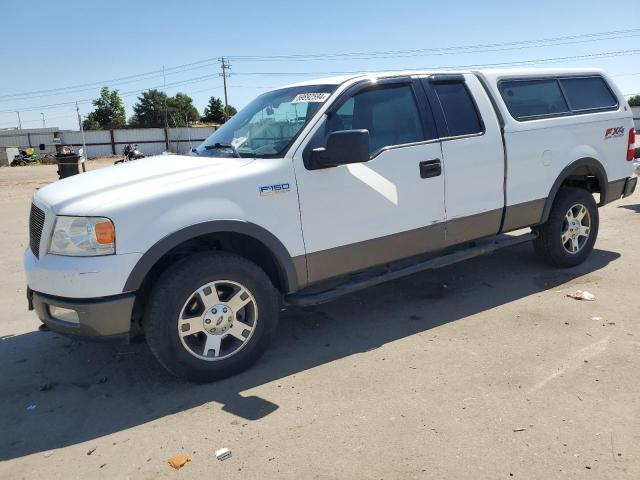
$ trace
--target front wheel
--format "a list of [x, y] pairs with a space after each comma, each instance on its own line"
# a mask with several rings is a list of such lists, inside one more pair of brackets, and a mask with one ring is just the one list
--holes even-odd
[[240, 256], [223, 252], [207, 252], [193, 255], [180, 261], [165, 271], [152, 288], [143, 319], [145, 334], [151, 350], [163, 366], [174, 375], [196, 382], [207, 382], [227, 377], [245, 370], [261, 356], [275, 334], [279, 312], [279, 297], [268, 276], [256, 265]]
[[598, 208], [593, 197], [588, 191], [578, 188], [563, 188], [558, 194], [551, 209], [547, 222], [537, 228], [539, 236], [534, 242], [534, 247], [537, 254], [547, 262], [555, 266], [570, 267], [580, 264], [586, 260], [593, 248], [598, 234], [599, 222]]

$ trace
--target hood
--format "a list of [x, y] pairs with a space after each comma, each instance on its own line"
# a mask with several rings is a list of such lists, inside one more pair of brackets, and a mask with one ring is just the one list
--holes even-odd
[[89, 215], [98, 207], [103, 207], [116, 200], [128, 199], [133, 200], [138, 197], [152, 195], [173, 188], [177, 185], [193, 179], [201, 179], [209, 177], [213, 180], [229, 171], [251, 163], [254, 159], [205, 157], [174, 155], [159, 155], [107, 167], [76, 175], [53, 183], [39, 190], [34, 197], [50, 206], [56, 214]]

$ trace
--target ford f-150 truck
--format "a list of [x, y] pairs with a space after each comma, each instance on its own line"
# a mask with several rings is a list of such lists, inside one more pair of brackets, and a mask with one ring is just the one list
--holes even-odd
[[[261, 94], [188, 155], [158, 156], [90, 172], [53, 183], [35, 193], [30, 214], [30, 246], [24, 255], [29, 304], [49, 329], [69, 335], [97, 339], [128, 340], [132, 335], [143, 334], [154, 355], [171, 373], [196, 381], [209, 381], [238, 373], [258, 359], [274, 336], [281, 306], [320, 303], [355, 290], [422, 270], [442, 266], [522, 241], [533, 241], [535, 251], [548, 262], [562, 268], [582, 263], [593, 249], [599, 227], [598, 207], [632, 193], [636, 185], [632, 164], [635, 136], [631, 111], [622, 94], [606, 74], [598, 70], [543, 70], [446, 72], [408, 71], [345, 76], [304, 82]], [[503, 235], [527, 227], [522, 235]]]

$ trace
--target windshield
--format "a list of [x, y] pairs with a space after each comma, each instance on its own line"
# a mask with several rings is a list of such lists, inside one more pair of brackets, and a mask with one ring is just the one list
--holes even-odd
[[311, 85], [280, 89], [266, 93], [256, 98], [204, 141], [196, 150], [195, 154], [201, 156], [230, 157], [275, 157], [283, 155], [302, 129], [314, 115], [337, 87], [336, 85]]

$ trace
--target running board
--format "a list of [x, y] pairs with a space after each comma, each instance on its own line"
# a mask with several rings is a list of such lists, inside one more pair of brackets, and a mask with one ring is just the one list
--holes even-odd
[[476, 257], [491, 254], [497, 250], [534, 240], [537, 236], [537, 231], [515, 236], [503, 235], [475, 242], [474, 246], [399, 268], [389, 268], [381, 274], [375, 276], [348, 280], [332, 288], [314, 293], [298, 293], [285, 296], [283, 304], [293, 306], [306, 306], [315, 305], [331, 301], [341, 296], [406, 276], [423, 271], [437, 269]]

